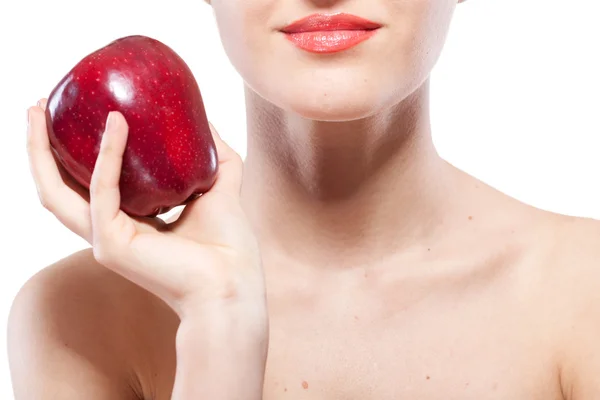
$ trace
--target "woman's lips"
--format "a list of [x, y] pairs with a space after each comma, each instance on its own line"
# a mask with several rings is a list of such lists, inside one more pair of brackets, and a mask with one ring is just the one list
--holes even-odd
[[373, 36], [381, 25], [371, 21], [350, 14], [341, 13], [332, 15], [320, 14], [315, 14], [294, 22], [281, 30], [292, 43], [298, 47], [304, 50], [315, 53], [333, 53], [349, 49], [368, 39]]
[[295, 33], [286, 34], [287, 39], [291, 41], [296, 46], [304, 50], [315, 53], [334, 53], [349, 49], [370, 38], [375, 32], [375, 30], [341, 30], [337, 31], [322, 31]]

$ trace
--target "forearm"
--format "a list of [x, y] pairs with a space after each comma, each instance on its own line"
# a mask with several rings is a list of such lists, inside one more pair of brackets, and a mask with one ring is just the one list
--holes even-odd
[[178, 330], [176, 343], [177, 357], [177, 368], [172, 400], [262, 400], [263, 385], [268, 343], [268, 328], [261, 332], [249, 332], [250, 330], [238, 325], [229, 318], [204, 318], [192, 320], [183, 320]]

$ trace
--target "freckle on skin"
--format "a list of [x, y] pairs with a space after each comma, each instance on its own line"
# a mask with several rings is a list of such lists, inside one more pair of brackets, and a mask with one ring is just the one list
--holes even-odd
[[304, 381], [303, 380], [302, 385], [303, 389], [308, 389], [308, 382]]
[[426, 377], [427, 380], [430, 380], [430, 376], [428, 374]]
[[468, 219], [471, 220], [474, 218], [471, 216], [469, 216]]

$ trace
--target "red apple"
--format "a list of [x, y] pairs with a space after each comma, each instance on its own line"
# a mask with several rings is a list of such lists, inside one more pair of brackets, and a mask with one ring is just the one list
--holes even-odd
[[141, 36], [128, 36], [114, 41], [84, 58], [62, 79], [49, 96], [46, 112], [48, 132], [51, 146], [58, 160], [75, 180], [88, 189], [109, 111], [120, 111], [128, 122], [129, 132], [120, 181], [121, 209], [132, 216], [154, 216], [191, 200], [210, 189], [215, 180], [218, 165], [216, 148], [210, 130], [199, 87], [189, 67], [171, 48], [152, 38]]

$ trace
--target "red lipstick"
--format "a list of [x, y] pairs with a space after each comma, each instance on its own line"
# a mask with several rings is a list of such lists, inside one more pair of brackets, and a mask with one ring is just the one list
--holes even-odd
[[304, 50], [315, 53], [333, 53], [343, 51], [353, 47], [373, 36], [381, 25], [377, 23], [346, 13], [340, 13], [336, 14], [314, 14], [294, 22], [281, 30], [286, 36], [288, 40], [298, 47]]

